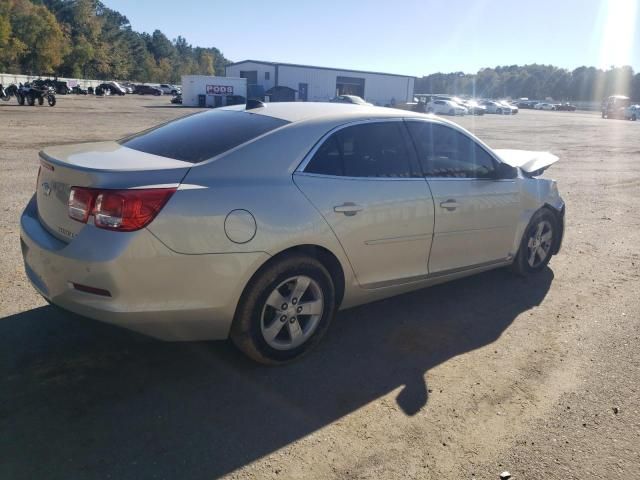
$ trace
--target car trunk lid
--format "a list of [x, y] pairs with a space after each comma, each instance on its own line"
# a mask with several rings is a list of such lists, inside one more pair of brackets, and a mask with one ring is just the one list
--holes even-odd
[[86, 225], [70, 218], [68, 214], [68, 200], [71, 187], [79, 187], [115, 189], [177, 187], [192, 165], [188, 162], [179, 161], [126, 148], [116, 142], [100, 142], [96, 143], [51, 147], [40, 152], [41, 164], [36, 193], [39, 219], [43, 226], [54, 236], [63, 241], [70, 242]]

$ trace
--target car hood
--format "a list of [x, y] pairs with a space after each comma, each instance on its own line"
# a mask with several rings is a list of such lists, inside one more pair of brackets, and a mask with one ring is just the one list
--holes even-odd
[[544, 170], [554, 163], [558, 161], [559, 157], [548, 152], [506, 149], [496, 149], [494, 151], [499, 158], [505, 163], [514, 167], [518, 167], [526, 173], [532, 173]]

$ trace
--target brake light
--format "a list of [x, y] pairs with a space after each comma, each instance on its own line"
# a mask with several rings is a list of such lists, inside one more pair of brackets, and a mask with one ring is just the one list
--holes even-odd
[[69, 199], [69, 216], [73, 219], [84, 223], [88, 221], [89, 216], [93, 216], [95, 225], [99, 228], [120, 231], [134, 231], [143, 228], [152, 221], [176, 190], [176, 188], [143, 189], [121, 190], [111, 190], [93, 189], [81, 187], [72, 187]]

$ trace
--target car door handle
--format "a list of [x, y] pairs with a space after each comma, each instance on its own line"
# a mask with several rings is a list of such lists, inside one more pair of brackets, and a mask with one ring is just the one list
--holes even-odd
[[449, 210], [447, 211], [451, 211], [455, 210], [458, 206], [458, 204], [455, 199], [449, 199], [440, 203], [440, 207]]
[[355, 216], [358, 212], [363, 210], [363, 207], [356, 204], [352, 202], [346, 202], [338, 206], [334, 206], [334, 212], [338, 213], [342, 213], [347, 216]]

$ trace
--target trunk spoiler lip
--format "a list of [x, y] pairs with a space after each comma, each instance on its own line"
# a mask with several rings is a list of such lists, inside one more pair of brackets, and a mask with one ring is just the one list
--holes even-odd
[[559, 157], [547, 151], [534, 151], [511, 149], [498, 149], [493, 150], [500, 160], [513, 167], [518, 167], [524, 172], [530, 174], [540, 173], [559, 160]]
[[[190, 170], [194, 164], [180, 160], [155, 155], [131, 149], [113, 141], [106, 141], [102, 142], [93, 142], [65, 145], [47, 147], [38, 153], [42, 163], [47, 168], [55, 166], [65, 167], [87, 172], [105, 173], [168, 170]], [[83, 154], [87, 156], [107, 155], [121, 149], [125, 156], [140, 162], [139, 167], [129, 168], [121, 168], [117, 165], [111, 168], [106, 168], [95, 165], [91, 165], [91, 161], [82, 161]], [[144, 166], [145, 159], [149, 163]]]

